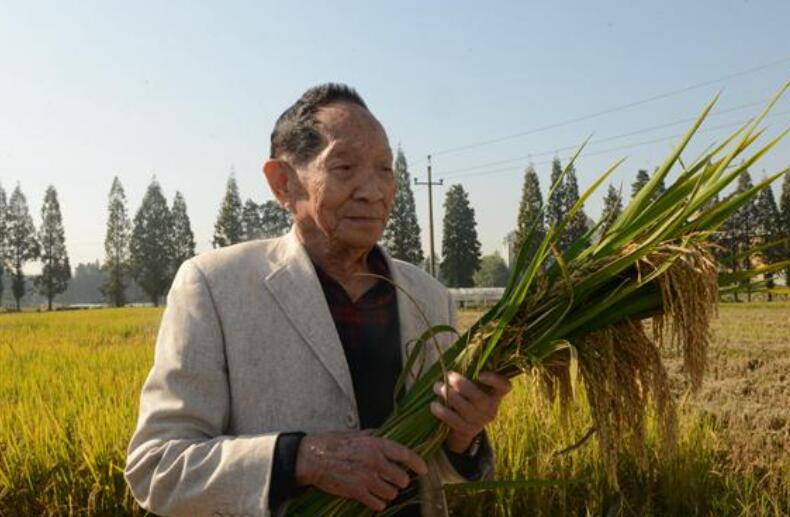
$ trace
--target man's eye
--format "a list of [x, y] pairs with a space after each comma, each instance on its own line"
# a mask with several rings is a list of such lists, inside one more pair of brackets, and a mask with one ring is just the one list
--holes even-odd
[[348, 171], [352, 169], [352, 165], [350, 164], [336, 164], [338, 165], [333, 165], [332, 168], [334, 170]]

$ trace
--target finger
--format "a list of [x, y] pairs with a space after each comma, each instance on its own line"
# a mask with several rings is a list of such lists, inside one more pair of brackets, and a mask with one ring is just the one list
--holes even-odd
[[355, 498], [360, 502], [365, 505], [372, 510], [376, 512], [380, 512], [386, 509], [386, 501], [379, 498], [371, 493], [367, 489], [361, 488], [358, 494]]
[[378, 468], [378, 473], [385, 481], [402, 489], [407, 487], [410, 482], [410, 477], [406, 470], [400, 467], [399, 464], [394, 463], [384, 458]]
[[479, 382], [491, 388], [495, 394], [501, 398], [508, 394], [512, 389], [512, 383], [505, 377], [492, 372], [487, 371], [481, 373], [478, 378]]
[[435, 401], [430, 404], [430, 410], [435, 417], [446, 424], [452, 429], [460, 432], [464, 434], [474, 435], [479, 431], [478, 427], [470, 424], [464, 420], [456, 413], [454, 411]]
[[456, 392], [473, 406], [481, 416], [478, 417], [471, 413], [468, 414], [472, 422], [485, 424], [493, 420], [498, 409], [499, 401], [501, 400], [499, 396], [490, 394], [482, 390], [476, 385], [459, 374], [452, 378], [450, 386], [450, 394]]
[[385, 439], [381, 439], [382, 445], [381, 450], [388, 459], [399, 463], [407, 467], [419, 475], [423, 475], [427, 474], [428, 470], [426, 463], [417, 453], [399, 443]]
[[473, 404], [452, 388], [448, 391], [445, 385], [438, 383], [434, 385], [434, 392], [445, 400], [447, 406], [455, 411], [462, 419], [471, 424], [482, 427], [492, 420], [494, 416], [494, 409], [493, 404], [487, 403], [480, 407]]
[[465, 398], [472, 403], [476, 405], [480, 404], [481, 405], [487, 403], [488, 395], [482, 391], [472, 382], [457, 372], [450, 372], [448, 375], [448, 383], [450, 387], [461, 394]]
[[394, 499], [398, 495], [398, 490], [391, 484], [387, 482], [379, 476], [374, 474], [371, 478], [368, 484], [368, 488], [371, 494], [378, 498], [388, 502]]

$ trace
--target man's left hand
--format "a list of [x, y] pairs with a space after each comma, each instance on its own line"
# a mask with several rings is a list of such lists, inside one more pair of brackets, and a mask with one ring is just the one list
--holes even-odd
[[456, 453], [461, 453], [467, 450], [476, 436], [495, 418], [501, 401], [512, 388], [510, 381], [505, 377], [492, 372], [481, 372], [478, 381], [482, 388], [457, 372], [448, 372], [447, 383], [437, 382], [434, 386], [434, 391], [445, 404], [436, 401], [432, 402], [430, 407], [432, 414], [450, 428], [450, 433], [445, 443], [449, 450]]

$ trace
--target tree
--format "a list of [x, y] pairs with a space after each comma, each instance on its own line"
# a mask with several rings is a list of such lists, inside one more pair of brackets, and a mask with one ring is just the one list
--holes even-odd
[[290, 212], [281, 207], [277, 201], [269, 200], [259, 206], [260, 211], [261, 229], [261, 238], [267, 239], [281, 236], [289, 231], [292, 225], [292, 218]]
[[445, 213], [443, 221], [442, 259], [440, 270], [443, 279], [449, 287], [468, 287], [473, 285], [473, 275], [479, 266], [481, 254], [476, 228], [474, 209], [470, 206], [467, 194], [461, 185], [457, 184], [450, 187], [447, 193], [444, 205]]
[[[581, 238], [588, 232], [587, 218], [582, 206], [571, 218], [560, 240], [560, 249], [564, 251]], [[578, 201], [580, 197], [577, 177], [576, 176], [575, 167], [571, 164], [563, 182], [563, 194], [562, 198], [564, 215], [567, 216]]]
[[4, 288], [4, 283], [3, 279], [6, 267], [7, 253], [7, 221], [7, 201], [5, 191], [0, 184], [0, 299], [1, 301]]
[[517, 226], [514, 245], [514, 253], [516, 257], [532, 231], [531, 237], [528, 244], [528, 257], [532, 257], [545, 236], [546, 231], [544, 223], [543, 208], [543, 200], [540, 188], [538, 176], [533, 165], [531, 163], [525, 171], [521, 198], [517, 220]]
[[243, 241], [244, 237], [242, 218], [242, 204], [237, 184], [233, 173], [231, 173], [226, 186], [226, 190], [214, 229], [214, 234], [212, 243], [214, 248], [223, 247], [238, 243]]
[[564, 190], [561, 180], [563, 169], [561, 163], [558, 157], [554, 157], [552, 164], [551, 183], [549, 189], [554, 189], [548, 199], [545, 214], [545, 222], [547, 230], [558, 227], [565, 218], [565, 213]]
[[636, 178], [632, 186], [632, 198], [650, 181], [650, 177], [646, 169], [639, 169], [637, 173]]
[[421, 231], [417, 220], [415, 202], [406, 159], [403, 151], [399, 147], [394, 165], [394, 171], [397, 187], [397, 191], [387, 226], [382, 237], [382, 244], [392, 257], [406, 261], [419, 266], [424, 259], [421, 241]]
[[[790, 172], [784, 174], [780, 202], [780, 212], [781, 222], [780, 226], [783, 239], [785, 239], [783, 259], [790, 260]], [[785, 286], [790, 288], [790, 266], [785, 269]]]
[[106, 279], [107, 273], [102, 269], [98, 260], [95, 262], [83, 263], [79, 263], [75, 266], [72, 278], [62, 298], [66, 304], [87, 303], [95, 304], [103, 302], [103, 296], [101, 292], [101, 287]]
[[47, 189], [41, 209], [42, 224], [40, 228], [38, 237], [41, 251], [40, 258], [43, 264], [41, 274], [37, 277], [35, 282], [38, 292], [47, 298], [48, 310], [52, 310], [52, 303], [55, 296], [65, 291], [71, 278], [71, 270], [65, 242], [65, 236], [57, 193], [54, 187], [50, 185]]
[[134, 218], [134, 226], [130, 243], [130, 259], [132, 275], [154, 305], [158, 306], [160, 298], [166, 294], [171, 282], [173, 258], [171, 233], [172, 219], [167, 203], [158, 182], [154, 179], [147, 189], [141, 205]]
[[[733, 272], [751, 268], [752, 254], [748, 252], [753, 246], [756, 230], [756, 202], [751, 199], [723, 223], [724, 238], [723, 240], [727, 250], [728, 257], [726, 261]], [[734, 196], [752, 188], [753, 184], [748, 170], [745, 170], [740, 174]], [[747, 298], [751, 302], [751, 292], [748, 281], [743, 283], [747, 288]], [[738, 300], [736, 291], [734, 299]]]
[[[664, 178], [662, 178], [659, 182], [653, 195], [653, 200], [654, 200], [665, 193], [666, 192], [666, 188]], [[659, 168], [660, 167], [656, 167], [654, 171], [654, 175], [658, 172]]]
[[608, 188], [607, 194], [603, 202], [603, 207], [601, 217], [601, 233], [605, 232], [612, 224], [622, 212], [623, 209], [621, 191], [610, 184]]
[[[759, 192], [755, 205], [755, 232], [761, 244], [766, 244], [775, 242], [782, 238], [780, 214], [776, 204], [772, 188], [769, 184]], [[771, 264], [782, 260], [783, 250], [781, 247], [775, 246], [760, 250], [760, 257], [765, 264]], [[772, 301], [772, 294], [770, 290], [775, 286], [773, 277], [773, 273], [766, 273], [765, 278], [768, 289], [768, 301]]]
[[494, 254], [484, 256], [481, 260], [479, 269], [474, 274], [474, 285], [477, 287], [502, 287], [506, 286], [508, 278], [508, 270], [504, 260], [496, 251]]
[[277, 201], [269, 200], [259, 205], [250, 199], [247, 199], [243, 206], [241, 219], [242, 223], [242, 232], [243, 240], [246, 241], [257, 239], [266, 239], [278, 237], [286, 233], [290, 228], [292, 224], [291, 216], [289, 212], [281, 207]]
[[16, 309], [21, 310], [21, 300], [26, 293], [26, 282], [23, 269], [26, 262], [37, 259], [40, 253], [40, 249], [33, 221], [30, 215], [26, 199], [18, 183], [9, 199], [6, 217], [7, 237], [6, 241], [10, 263], [12, 270], [12, 292], [16, 302]]
[[262, 229], [261, 212], [259, 205], [250, 199], [247, 199], [244, 204], [242, 210], [241, 223], [242, 221], [242, 240], [247, 241], [261, 238]]
[[129, 284], [130, 262], [129, 252], [130, 224], [126, 202], [126, 197], [122, 186], [117, 176], [113, 180], [108, 199], [108, 218], [104, 244], [105, 250], [105, 260], [103, 268], [107, 273], [107, 278], [101, 289], [102, 292], [114, 307], [123, 307], [126, 303], [126, 297], [125, 292]]
[[195, 242], [190, 220], [187, 211], [185, 200], [181, 193], [177, 191], [172, 204], [171, 213], [172, 228], [171, 235], [172, 254], [171, 257], [172, 262], [171, 267], [171, 281], [177, 270], [184, 261], [195, 255]]

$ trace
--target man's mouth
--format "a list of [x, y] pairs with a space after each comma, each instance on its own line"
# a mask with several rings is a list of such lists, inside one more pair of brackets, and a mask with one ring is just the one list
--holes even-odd
[[345, 218], [357, 221], [380, 221], [381, 219], [380, 217], [362, 216], [348, 216]]

